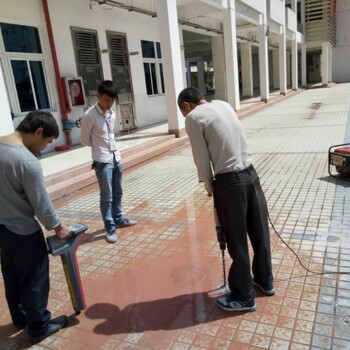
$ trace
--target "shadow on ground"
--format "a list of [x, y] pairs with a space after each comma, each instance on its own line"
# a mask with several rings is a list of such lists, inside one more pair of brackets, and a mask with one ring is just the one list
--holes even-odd
[[[215, 299], [207, 293], [198, 293], [181, 295], [169, 298], [129, 304], [124, 309], [120, 309], [115, 305], [108, 303], [97, 303], [89, 307], [85, 312], [85, 316], [93, 320], [99, 319], [102, 321], [94, 327], [93, 331], [98, 334], [110, 335], [123, 333], [165, 330], [174, 330], [181, 329], [209, 322], [213, 320], [212, 318], [220, 319], [243, 314], [241, 313], [234, 314], [218, 310], [215, 304]], [[214, 313], [211, 312], [214, 307], [218, 311]]]

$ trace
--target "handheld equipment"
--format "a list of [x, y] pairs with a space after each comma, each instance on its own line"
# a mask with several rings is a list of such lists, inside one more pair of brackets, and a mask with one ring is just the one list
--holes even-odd
[[89, 228], [85, 225], [80, 223], [76, 223], [68, 227], [72, 233], [72, 237], [67, 240], [59, 240], [55, 235], [47, 237], [47, 240], [49, 251], [53, 256], [61, 256], [63, 266], [68, 287], [73, 307], [77, 315], [80, 314], [81, 310], [85, 309], [86, 305], [80, 275], [79, 268], [76, 256], [76, 252], [84, 232]]

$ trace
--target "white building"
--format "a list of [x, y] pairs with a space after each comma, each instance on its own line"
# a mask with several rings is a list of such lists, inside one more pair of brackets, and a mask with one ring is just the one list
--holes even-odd
[[79, 129], [74, 124], [83, 115], [85, 108], [96, 101], [96, 87], [103, 79], [111, 79], [117, 83], [119, 93], [116, 108], [119, 122], [115, 129], [116, 133], [135, 127], [141, 127], [167, 121], [169, 132], [181, 136], [185, 121], [176, 105], [177, 94], [188, 85], [199, 87], [210, 98], [226, 99], [237, 111], [241, 106], [240, 100], [258, 94], [262, 100], [268, 100], [272, 89], [282, 94], [301, 85], [320, 82], [325, 85], [332, 81], [339, 82], [350, 81], [350, 39], [349, 33], [350, 5], [348, 0], [120, 0], [0, 0], [0, 135], [11, 132], [28, 112], [34, 109], [46, 109], [54, 115], [61, 127], [66, 129], [47, 151], [79, 143]]

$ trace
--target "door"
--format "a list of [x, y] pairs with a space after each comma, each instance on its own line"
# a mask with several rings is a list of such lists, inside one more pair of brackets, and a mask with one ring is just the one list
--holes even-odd
[[93, 105], [97, 100], [97, 87], [103, 80], [103, 76], [100, 52], [98, 41], [97, 32], [93, 30], [89, 30], [73, 27], [71, 29], [77, 67], [78, 75], [83, 78], [84, 89], [87, 96], [89, 106]]
[[136, 127], [134, 108], [134, 98], [132, 88], [129, 60], [126, 39], [126, 34], [107, 32], [107, 37], [110, 59], [111, 64], [112, 80], [116, 83], [118, 94], [117, 99], [119, 110], [118, 116], [120, 131], [132, 129]]

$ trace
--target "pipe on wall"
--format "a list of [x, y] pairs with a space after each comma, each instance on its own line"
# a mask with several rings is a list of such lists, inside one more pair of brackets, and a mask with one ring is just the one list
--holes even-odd
[[[66, 100], [60, 74], [56, 50], [54, 40], [51, 22], [48, 4], [47, 0], [42, 0], [42, 5], [44, 13], [47, 30], [48, 36], [51, 52], [56, 80], [59, 100], [62, 120], [62, 122], [68, 121], [68, 111], [66, 103]], [[71, 132], [68, 130], [64, 131], [66, 140], [66, 147], [57, 147], [56, 151], [57, 150], [63, 150], [71, 147], [72, 143]]]

